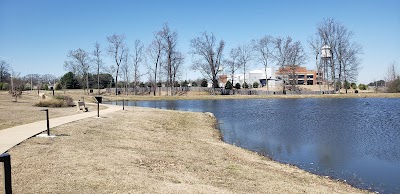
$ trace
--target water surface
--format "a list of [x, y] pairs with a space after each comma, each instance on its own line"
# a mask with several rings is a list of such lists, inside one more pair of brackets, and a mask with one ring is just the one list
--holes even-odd
[[128, 102], [128, 105], [166, 109], [201, 112], [213, 112], [220, 123], [220, 127], [224, 141], [259, 153], [281, 162], [293, 164], [301, 168], [314, 173], [340, 179], [358, 187], [386, 193], [400, 193], [400, 99], [364, 99], [260, 99], [238, 100], [189, 100], [167, 101], [150, 101]]

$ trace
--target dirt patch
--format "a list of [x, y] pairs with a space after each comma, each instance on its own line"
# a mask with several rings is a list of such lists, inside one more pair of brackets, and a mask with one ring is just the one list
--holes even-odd
[[52, 133], [64, 135], [56, 138], [32, 138], [11, 149], [13, 176], [13, 189], [15, 193], [305, 193], [360, 193], [364, 192], [337, 181], [311, 174], [295, 167], [278, 163], [249, 151], [221, 142], [219, 138], [219, 133], [214, 127], [216, 120], [206, 114], [153, 109], [135, 107], [128, 110], [110, 114], [105, 118], [89, 118], [54, 128]]

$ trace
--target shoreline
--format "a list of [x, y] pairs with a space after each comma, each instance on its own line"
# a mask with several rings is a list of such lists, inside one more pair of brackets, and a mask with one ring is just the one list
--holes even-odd
[[[271, 160], [257, 153], [224, 142], [219, 137], [221, 133], [217, 128], [218, 121], [210, 114], [137, 107], [130, 107], [125, 111], [119, 111], [101, 119], [86, 119], [54, 128], [54, 133], [66, 135], [54, 139], [32, 138], [11, 149], [9, 152], [12, 156], [14, 187], [15, 191], [33, 192], [37, 191], [48, 192], [69, 192], [73, 191], [106, 193], [113, 192], [140, 192], [169, 193], [179, 192], [226, 193], [298, 193], [302, 192], [315, 193], [367, 193], [368, 191], [355, 188], [348, 184], [332, 179], [310, 173], [297, 167]], [[79, 153], [78, 161], [66, 160]], [[114, 177], [114, 181], [108, 183], [108, 177]], [[32, 157], [42, 154], [43, 158]], [[46, 171], [45, 175], [38, 172]]]
[[117, 100], [142, 101], [167, 100], [218, 100], [239, 99], [237, 100], [244, 99], [292, 99], [315, 98], [320, 98], [324, 99], [335, 98], [344, 98], [342, 99], [351, 98], [400, 98], [400, 93], [360, 93], [356, 94], [335, 94], [313, 95], [298, 95], [294, 94], [282, 95], [191, 95], [169, 96], [145, 96], [125, 95], [121, 95], [117, 96], [113, 95], [103, 95], [104, 100], [110, 101]]

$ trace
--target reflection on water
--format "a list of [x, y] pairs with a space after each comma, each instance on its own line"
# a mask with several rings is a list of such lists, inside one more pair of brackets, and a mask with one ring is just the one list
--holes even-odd
[[255, 100], [199, 100], [177, 101], [152, 101], [128, 102], [128, 105], [187, 111], [206, 112], [213, 112], [219, 121], [221, 130], [225, 141], [247, 149], [255, 151], [279, 161], [296, 165], [301, 168], [317, 174], [326, 175], [341, 179], [361, 188], [367, 188], [386, 193], [400, 193], [400, 99], [263, 99]]

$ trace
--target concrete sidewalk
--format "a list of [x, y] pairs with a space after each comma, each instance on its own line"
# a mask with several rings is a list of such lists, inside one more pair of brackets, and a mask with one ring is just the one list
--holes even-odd
[[[0, 130], [0, 154], [4, 153], [16, 145], [27, 139], [40, 133], [47, 130], [47, 125], [46, 120], [36, 122], [22, 125]], [[97, 117], [97, 108], [93, 111], [87, 112], [79, 114], [61, 117], [55, 118], [50, 117], [49, 121], [50, 125], [50, 129], [61, 125], [83, 119], [91, 117]], [[121, 106], [110, 105], [106, 104], [101, 105], [109, 108], [100, 111], [100, 118], [105, 114], [117, 111], [122, 110]]]

